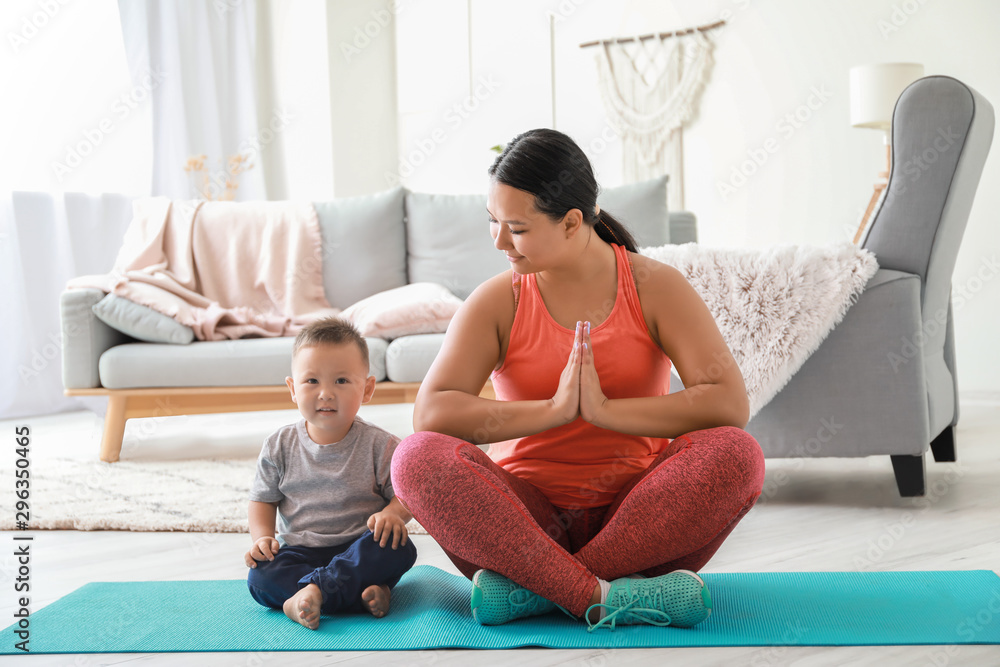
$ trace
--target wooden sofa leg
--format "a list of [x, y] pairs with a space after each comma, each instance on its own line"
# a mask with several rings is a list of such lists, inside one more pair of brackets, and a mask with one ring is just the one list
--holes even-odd
[[955, 426], [951, 425], [934, 438], [930, 444], [935, 462], [956, 462], [955, 443]]
[[898, 489], [901, 497], [915, 497], [925, 495], [925, 469], [923, 456], [905, 455], [891, 455], [891, 460]]
[[122, 395], [110, 395], [105, 420], [100, 452], [100, 460], [107, 462], [114, 462], [119, 460], [122, 446], [126, 420], [127, 397]]

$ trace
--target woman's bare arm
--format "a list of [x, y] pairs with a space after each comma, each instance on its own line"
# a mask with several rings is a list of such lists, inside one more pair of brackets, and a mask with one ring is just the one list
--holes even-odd
[[653, 315], [659, 345], [670, 358], [685, 384], [685, 390], [664, 396], [609, 400], [591, 422], [596, 426], [624, 433], [645, 436], [674, 438], [690, 431], [720, 426], [746, 427], [749, 416], [749, 402], [742, 374], [704, 301], [678, 270], [645, 257], [649, 270], [637, 272], [645, 279], [639, 281], [640, 298]]
[[450, 323], [441, 349], [421, 385], [415, 401], [413, 423], [414, 431], [432, 431], [449, 435], [477, 444], [486, 444], [535, 434], [573, 420], [576, 415], [560, 415], [553, 400], [504, 401], [482, 398], [479, 394], [499, 360], [500, 348], [499, 326], [501, 309], [508, 306], [513, 311], [513, 300], [509, 272], [494, 277], [479, 286], [463, 304]]

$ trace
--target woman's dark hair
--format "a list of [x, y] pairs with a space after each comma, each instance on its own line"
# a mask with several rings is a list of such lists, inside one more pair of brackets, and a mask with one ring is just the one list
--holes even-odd
[[631, 252], [639, 251], [634, 238], [619, 221], [602, 209], [597, 216], [594, 212], [597, 204], [598, 186], [590, 162], [580, 147], [567, 134], [545, 128], [526, 131], [514, 137], [505, 147], [488, 171], [489, 175], [498, 182], [534, 195], [536, 209], [554, 219], [561, 219], [569, 210], [576, 209], [581, 211], [585, 223], [591, 225], [602, 240], [622, 245]]

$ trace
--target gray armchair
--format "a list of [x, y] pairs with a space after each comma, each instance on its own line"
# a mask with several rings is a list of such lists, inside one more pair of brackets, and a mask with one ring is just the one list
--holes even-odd
[[903, 92], [896, 104], [892, 126], [892, 166], [888, 186], [860, 244], [877, 256], [880, 268], [842, 321], [776, 397], [750, 420], [746, 430], [759, 441], [766, 457], [794, 457], [890, 455], [900, 496], [924, 495], [924, 455], [929, 445], [936, 461], [955, 461], [955, 428], [958, 412], [951, 281], [958, 251], [994, 132], [994, 109], [979, 93], [951, 77], [933, 76], [917, 80]]

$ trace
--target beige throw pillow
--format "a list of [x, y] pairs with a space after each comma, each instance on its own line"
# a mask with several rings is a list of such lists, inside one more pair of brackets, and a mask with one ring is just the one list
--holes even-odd
[[407, 335], [445, 332], [450, 321], [463, 302], [442, 285], [429, 282], [419, 282], [377, 293], [352, 305], [340, 313], [339, 317], [352, 321], [363, 335], [381, 338], [389, 340]]

